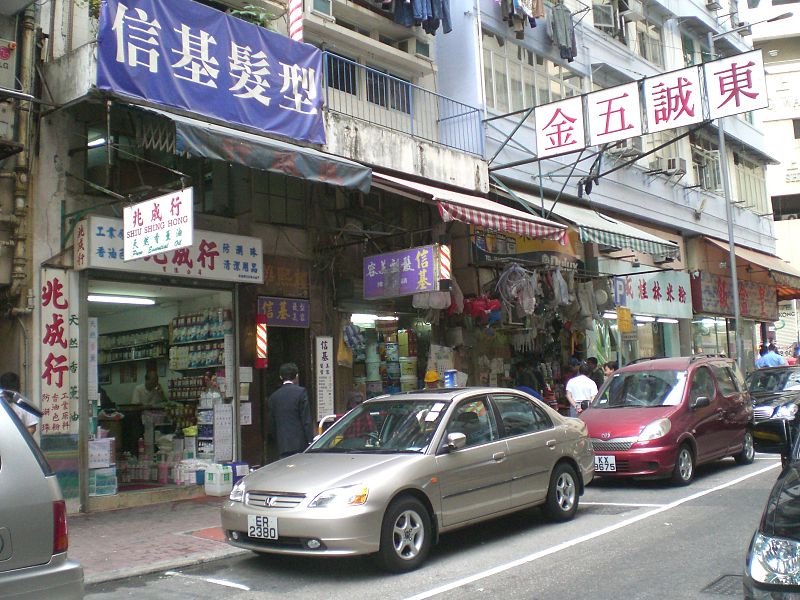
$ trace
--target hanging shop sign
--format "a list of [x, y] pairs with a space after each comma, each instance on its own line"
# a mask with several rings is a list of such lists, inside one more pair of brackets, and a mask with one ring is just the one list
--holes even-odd
[[320, 417], [328, 415], [334, 414], [334, 400], [333, 337], [327, 336], [318, 336], [316, 339], [316, 379], [317, 401], [317, 413]]
[[628, 308], [618, 306], [616, 309], [617, 323], [618, 331], [622, 334], [631, 333], [634, 331], [634, 327], [632, 311]]
[[266, 323], [268, 327], [284, 327], [309, 328], [309, 301], [300, 299], [275, 297], [259, 296], [257, 314], [266, 316]]
[[441, 271], [442, 246], [436, 244], [406, 249], [395, 252], [365, 257], [363, 265], [364, 299], [387, 298], [411, 295], [422, 292], [439, 291], [439, 281], [444, 278]]
[[474, 226], [470, 226], [470, 239], [471, 263], [477, 265], [488, 265], [509, 260], [523, 263], [536, 267], [560, 267], [564, 269], [582, 269], [583, 263], [580, 259], [580, 244], [579, 235], [576, 230], [570, 229], [564, 239], [564, 244], [554, 240], [526, 238], [522, 236], [497, 232]]
[[630, 83], [535, 107], [534, 112], [538, 159], [579, 151], [590, 145], [598, 145], [692, 124], [707, 119], [714, 119], [764, 108], [768, 105], [766, 80], [761, 49], [644, 79], [640, 90], [637, 83]]
[[243, 125], [295, 139], [320, 144], [325, 144], [321, 91], [322, 55], [320, 50], [190, 0], [124, 0], [109, 0], [101, 2], [97, 48], [97, 88], [216, 118], [222, 122]]
[[193, 188], [187, 188], [182, 190], [155, 198], [124, 208], [123, 212], [124, 236], [124, 260], [129, 261], [167, 251], [191, 246], [193, 241]]
[[16, 42], [0, 39], [0, 87], [8, 89], [15, 89], [16, 81], [16, 61], [17, 57], [16, 50], [17, 47]]
[[307, 261], [290, 257], [269, 255], [264, 257], [264, 274], [263, 289], [265, 293], [298, 298], [309, 298], [309, 270]]
[[[734, 314], [731, 278], [706, 272], [700, 271], [698, 276], [691, 278], [691, 289], [694, 312], [700, 314], [715, 314], [730, 317]], [[743, 317], [761, 321], [776, 321], [778, 317], [777, 291], [775, 286], [748, 281], [738, 280], [738, 289], [740, 312]]]
[[173, 276], [248, 283], [263, 283], [263, 256], [261, 239], [218, 232], [194, 230], [194, 244], [190, 247], [160, 253], [129, 261], [124, 260], [124, 232], [122, 219], [93, 216], [78, 222], [74, 235], [74, 269], [79, 270], [92, 268]]
[[41, 270], [40, 314], [41, 318], [40, 359], [40, 390], [39, 405], [42, 413], [40, 431], [43, 436], [51, 435], [78, 434], [80, 388], [78, 375], [80, 371], [79, 342], [78, 289], [75, 273], [67, 270], [46, 268]]
[[613, 278], [614, 296], [615, 304], [630, 309], [632, 313], [682, 319], [692, 319], [692, 304], [690, 295], [691, 285], [689, 275], [681, 271], [661, 271], [656, 273], [648, 273], [641, 275], [634, 275], [618, 276]]

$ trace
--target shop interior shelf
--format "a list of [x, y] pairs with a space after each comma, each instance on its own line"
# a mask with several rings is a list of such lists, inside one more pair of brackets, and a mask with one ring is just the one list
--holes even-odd
[[160, 355], [156, 356], [150, 356], [134, 358], [109, 361], [99, 362], [98, 365], [106, 365], [126, 363], [138, 361], [153, 360], [160, 359], [164, 359], [169, 358], [165, 355]]
[[101, 350], [108, 351], [129, 349], [134, 348], [146, 346], [150, 346], [160, 344], [167, 344], [169, 339], [163, 338], [161, 339], [155, 340], [147, 342], [143, 342], [135, 344], [122, 345], [105, 348], [101, 348]]
[[174, 341], [170, 343], [173, 346], [188, 345], [195, 344], [199, 344], [218, 341], [224, 341], [224, 337], [216, 337], [212, 338], [208, 338], [200, 340], [182, 341], [178, 342]]
[[211, 437], [207, 437], [199, 436], [196, 438], [199, 440], [212, 440], [215, 438]]
[[185, 367], [179, 368], [169, 367], [174, 371], [178, 372], [191, 371], [195, 371], [202, 370], [219, 368], [225, 366], [222, 364], [214, 364], [210, 365], [193, 367]]

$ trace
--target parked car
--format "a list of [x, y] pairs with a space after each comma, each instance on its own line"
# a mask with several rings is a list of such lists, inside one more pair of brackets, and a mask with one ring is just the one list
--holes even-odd
[[689, 484], [693, 479], [697, 465], [732, 455], [739, 464], [750, 464], [754, 458], [751, 429], [752, 419], [752, 404], [742, 376], [733, 360], [719, 356], [696, 355], [691, 357], [666, 358], [637, 362], [617, 370], [604, 384], [588, 409], [579, 416], [587, 424], [595, 456], [595, 472], [597, 476], [669, 478], [679, 485]]
[[593, 458], [584, 423], [562, 416], [541, 402], [518, 390], [495, 388], [466, 388], [416, 391], [369, 399], [339, 419], [304, 452], [281, 460], [253, 472], [236, 484], [222, 510], [222, 524], [228, 543], [257, 552], [296, 555], [333, 556], [375, 554], [384, 568], [395, 572], [408, 571], [420, 566], [440, 534], [528, 507], [542, 505], [546, 514], [557, 522], [574, 518], [580, 497], [593, 475]]
[[8, 403], [22, 398], [17, 393], [0, 391], [0, 508], [0, 596], [5, 600], [40, 600], [44, 598], [67, 600], [83, 598], [83, 571], [79, 564], [67, 558], [68, 538], [66, 508], [57, 479], [38, 446]]
[[754, 420], [759, 421], [772, 418], [779, 418], [791, 420], [800, 419], [798, 408], [800, 407], [800, 366], [779, 366], [759, 369], [749, 374], [747, 378], [747, 385], [753, 400], [754, 408]]
[[756, 423], [753, 430], [755, 450], [765, 453], [780, 454], [784, 466], [769, 495], [759, 526], [752, 539], [747, 553], [744, 578], [744, 595], [747, 600], [764, 600], [780, 598], [800, 598], [800, 517], [800, 436], [797, 424], [783, 419], [773, 419]]

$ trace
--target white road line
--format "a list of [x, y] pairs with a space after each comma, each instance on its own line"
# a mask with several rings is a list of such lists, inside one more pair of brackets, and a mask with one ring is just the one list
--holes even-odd
[[666, 506], [662, 503], [627, 503], [605, 502], [587, 502], [581, 501], [580, 504], [582, 506], [609, 506], [632, 507], [659, 507]]
[[764, 473], [779, 466], [778, 463], [712, 488], [693, 494], [633, 517], [591, 533], [583, 535], [521, 558], [452, 582], [407, 598], [404, 600], [423, 600], [509, 570], [551, 555], [580, 544], [616, 531], [672, 509], [691, 501], [727, 488]]
[[174, 571], [166, 571], [164, 574], [168, 576], [172, 576], [201, 581], [241, 590], [246, 591], [250, 591], [250, 587], [237, 583], [222, 579], [185, 574]]

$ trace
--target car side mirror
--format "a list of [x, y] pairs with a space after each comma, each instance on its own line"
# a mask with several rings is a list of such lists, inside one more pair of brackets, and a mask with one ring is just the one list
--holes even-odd
[[449, 452], [452, 451], [457, 450], [466, 446], [466, 435], [462, 433], [457, 432], [447, 434], [445, 445], [445, 449]]
[[790, 456], [792, 442], [791, 431], [792, 422], [782, 419], [770, 419], [753, 424], [753, 441], [755, 450], [759, 452], [773, 454], [779, 454], [784, 457]]
[[699, 396], [691, 403], [690, 408], [695, 409], [703, 407], [706, 407], [710, 405], [710, 401], [709, 397], [705, 396]]

